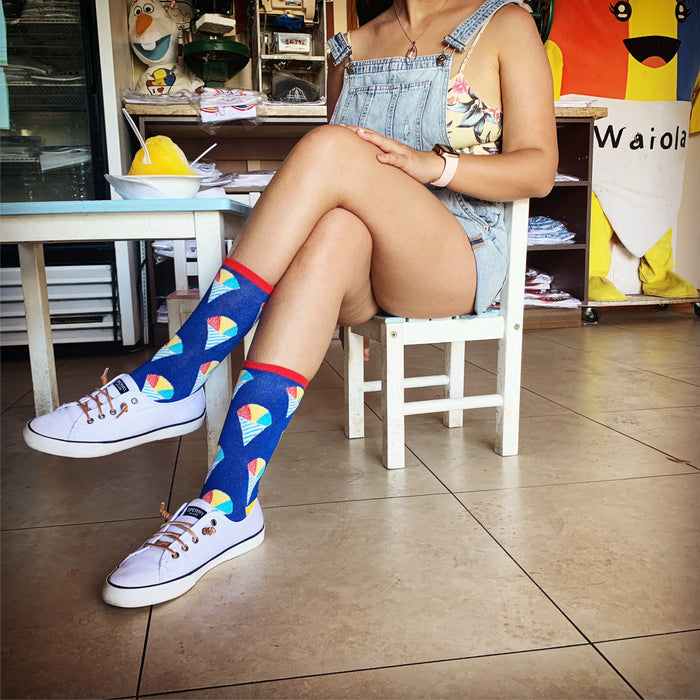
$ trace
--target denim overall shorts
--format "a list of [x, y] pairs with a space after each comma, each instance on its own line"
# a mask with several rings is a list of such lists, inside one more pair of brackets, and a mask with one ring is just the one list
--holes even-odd
[[[336, 35], [327, 42], [336, 66], [348, 59], [345, 69], [343, 86], [330, 123], [366, 127], [420, 150], [431, 150], [435, 144], [449, 144], [446, 113], [448, 85], [454, 52], [463, 52], [485, 21], [506, 4], [520, 4], [515, 0], [487, 0], [445, 39], [446, 47], [444, 54], [417, 57], [410, 59], [403, 57], [353, 61], [351, 49], [342, 33]], [[476, 199], [448, 189], [425, 185], [456, 217], [468, 236], [476, 259], [477, 285], [474, 312], [479, 314], [488, 309], [504, 285], [508, 256], [503, 203]]]

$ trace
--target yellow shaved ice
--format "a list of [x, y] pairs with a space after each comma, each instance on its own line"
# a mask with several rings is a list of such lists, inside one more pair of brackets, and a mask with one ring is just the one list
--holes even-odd
[[191, 168], [183, 151], [167, 136], [158, 135], [146, 139], [146, 145], [150, 156], [151, 164], [143, 163], [144, 155], [143, 149], [139, 149], [132, 162], [128, 175], [196, 175], [197, 173]]

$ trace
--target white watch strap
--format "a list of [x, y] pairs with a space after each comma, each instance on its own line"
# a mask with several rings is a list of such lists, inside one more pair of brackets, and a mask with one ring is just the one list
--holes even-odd
[[459, 162], [459, 156], [450, 154], [441, 153], [440, 155], [443, 159], [445, 163], [444, 169], [441, 175], [437, 180], [430, 182], [431, 185], [438, 187], [444, 187], [448, 185], [455, 175]]

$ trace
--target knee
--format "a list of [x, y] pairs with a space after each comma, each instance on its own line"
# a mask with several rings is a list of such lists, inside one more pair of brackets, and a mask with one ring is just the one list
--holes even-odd
[[372, 239], [369, 231], [362, 221], [349, 211], [341, 208], [335, 208], [325, 214], [317, 223], [302, 249], [307, 253], [312, 253], [315, 258], [324, 257], [327, 263], [335, 262], [336, 266], [341, 265], [357, 266], [362, 265], [369, 266], [372, 252]]
[[304, 158], [309, 165], [321, 163], [331, 163], [340, 174], [345, 159], [351, 156], [353, 152], [359, 152], [369, 145], [349, 129], [339, 125], [324, 125], [315, 128], [304, 136], [297, 144], [292, 153]]

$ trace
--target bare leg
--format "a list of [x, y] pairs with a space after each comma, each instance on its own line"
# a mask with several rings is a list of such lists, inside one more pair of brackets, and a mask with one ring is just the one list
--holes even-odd
[[344, 209], [335, 209], [322, 217], [293, 260], [264, 308], [249, 356], [252, 361], [283, 366], [298, 372], [309, 380], [314, 376], [324, 357], [337, 323], [349, 325], [367, 320], [377, 312], [378, 308], [373, 298], [370, 277], [372, 250], [372, 239], [365, 225], [354, 215]]
[[[314, 130], [298, 143], [254, 209], [243, 236], [233, 256], [275, 286], [280, 282], [300, 250], [325, 215], [339, 209], [349, 212], [362, 222], [372, 241], [370, 276], [373, 295], [380, 307], [392, 313], [425, 317], [466, 313], [472, 310], [476, 284], [476, 271], [474, 257], [465, 233], [455, 218], [425, 187], [397, 169], [376, 161], [377, 149], [342, 126], [325, 126]], [[313, 317], [324, 295], [307, 297], [304, 313]], [[358, 232], [352, 229], [338, 234], [348, 239]], [[310, 258], [305, 258], [312, 275], [318, 274]]]

